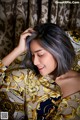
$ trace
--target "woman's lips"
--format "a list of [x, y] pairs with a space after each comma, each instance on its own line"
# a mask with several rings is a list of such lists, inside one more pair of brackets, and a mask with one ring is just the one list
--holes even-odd
[[39, 71], [43, 70], [44, 67], [40, 68], [38, 68]]

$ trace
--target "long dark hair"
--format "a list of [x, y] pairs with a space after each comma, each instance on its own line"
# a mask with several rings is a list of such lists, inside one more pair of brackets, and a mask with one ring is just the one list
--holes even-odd
[[30, 47], [30, 43], [34, 38], [37, 42], [38, 39], [39, 44], [45, 49], [51, 53], [56, 60], [58, 65], [57, 66], [57, 67], [54, 73], [56, 77], [61, 75], [65, 73], [69, 70], [71, 69], [75, 56], [75, 52], [73, 47], [68, 36], [66, 34], [62, 28], [55, 24], [51, 23], [43, 23], [45, 24], [40, 24], [34, 27], [33, 29], [35, 30], [34, 35], [28, 39], [27, 40], [27, 54], [25, 59], [26, 63], [26, 65], [25, 63], [26, 67], [32, 69], [36, 71], [37, 74], [38, 72], [37, 67], [33, 65], [31, 58], [30, 48], [29, 45]]

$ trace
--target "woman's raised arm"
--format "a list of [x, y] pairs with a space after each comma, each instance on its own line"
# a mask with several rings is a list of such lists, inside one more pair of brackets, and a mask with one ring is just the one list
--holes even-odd
[[7, 55], [7, 56], [2, 59], [2, 63], [6, 66], [9, 66], [19, 55], [27, 50], [26, 43], [26, 37], [31, 36], [31, 33], [34, 31], [32, 30], [34, 29], [30, 28], [26, 30], [21, 34], [19, 43], [17, 47], [15, 48], [14, 49], [14, 50]]

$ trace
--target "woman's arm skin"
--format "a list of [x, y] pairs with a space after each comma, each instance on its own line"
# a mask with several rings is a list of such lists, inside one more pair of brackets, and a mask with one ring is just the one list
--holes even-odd
[[26, 43], [26, 37], [31, 36], [31, 33], [34, 31], [32, 30], [34, 29], [30, 28], [26, 30], [21, 34], [19, 43], [17, 47], [10, 53], [5, 57], [2, 59], [2, 63], [6, 66], [9, 66], [19, 55], [27, 50]]

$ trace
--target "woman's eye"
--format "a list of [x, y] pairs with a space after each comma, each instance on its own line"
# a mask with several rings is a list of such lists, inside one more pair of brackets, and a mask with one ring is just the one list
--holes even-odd
[[40, 57], [44, 55], [42, 54], [41, 54], [37, 56], [39, 56]]

